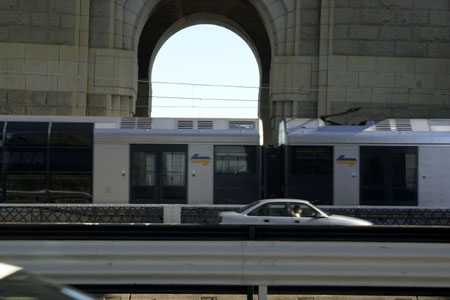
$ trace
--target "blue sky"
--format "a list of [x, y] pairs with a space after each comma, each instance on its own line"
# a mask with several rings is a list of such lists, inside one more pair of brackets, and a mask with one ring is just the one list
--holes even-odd
[[[180, 31], [171, 37], [162, 47], [158, 53], [152, 70], [153, 94], [152, 117], [214, 117], [221, 118], [226, 117], [253, 118], [257, 117], [259, 74], [258, 64], [252, 51], [244, 40], [230, 30], [214, 25], [196, 25]], [[247, 88], [174, 84], [162, 84], [162, 82], [254, 87]], [[209, 99], [225, 99], [223, 100], [207, 100]]]

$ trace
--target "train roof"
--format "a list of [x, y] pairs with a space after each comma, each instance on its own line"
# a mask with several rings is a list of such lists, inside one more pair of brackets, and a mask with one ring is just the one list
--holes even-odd
[[63, 116], [34, 116], [12, 115], [0, 115], [0, 122], [56, 122], [79, 123], [93, 123], [97, 129], [141, 129], [145, 130], [149, 129], [164, 130], [229, 130], [254, 130], [258, 131], [260, 126], [258, 119], [246, 118], [162, 118], [116, 117]]
[[0, 122], [51, 122], [80, 123], [92, 123], [95, 127], [95, 143], [105, 143], [109, 144], [126, 143], [186, 143], [186, 141], [194, 143], [241, 144], [258, 145], [262, 143], [262, 127], [261, 122], [257, 119], [241, 119], [231, 118], [227, 119], [209, 118], [160, 118], [92, 117], [54, 116], [19, 116], [8, 115], [4, 116], [0, 116]]
[[450, 119], [389, 119], [378, 122], [370, 122], [366, 125], [342, 126], [327, 126], [320, 120], [313, 120], [302, 119], [300, 120], [290, 120], [280, 125], [280, 143], [290, 145], [313, 144], [419, 144], [450, 144]]

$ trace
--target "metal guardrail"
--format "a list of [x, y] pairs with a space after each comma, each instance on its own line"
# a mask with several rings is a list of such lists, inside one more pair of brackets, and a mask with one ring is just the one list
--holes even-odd
[[385, 294], [385, 290], [402, 295], [406, 291], [419, 295], [450, 295], [450, 228], [434, 227], [328, 227], [228, 226], [217, 226], [73, 225], [0, 225], [0, 261], [19, 266], [63, 284], [75, 285], [89, 291], [117, 292], [184, 291], [189, 287], [206, 287], [225, 290], [230, 287], [257, 287], [260, 291], [272, 293], [301, 293], [305, 291], [361, 291]]
[[167, 225], [121, 224], [115, 225], [81, 224], [0, 224], [0, 241], [16, 240], [21, 241], [27, 240], [34, 241], [154, 241], [318, 241], [351, 242], [422, 243], [450, 243], [450, 227], [411, 227], [385, 226], [351, 227], [325, 226], [316, 227], [306, 226], [270, 226], [218, 225], [214, 226], [208, 225]]

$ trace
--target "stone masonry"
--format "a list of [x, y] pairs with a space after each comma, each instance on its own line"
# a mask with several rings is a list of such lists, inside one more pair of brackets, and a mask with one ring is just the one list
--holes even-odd
[[[270, 65], [262, 76], [269, 79], [262, 95], [269, 100], [263, 105], [265, 122], [294, 117], [314, 118], [320, 115], [342, 111], [352, 107], [362, 107], [361, 111], [347, 118], [346, 121], [378, 120], [386, 118], [450, 118], [450, 0], [234, 0], [237, 19], [240, 6], [250, 5], [262, 21], [270, 43]], [[167, 32], [171, 29], [159, 21], [146, 26], [150, 17], [165, 16], [163, 9], [180, 9], [161, 5], [162, 0], [2, 0], [0, 4], [0, 114], [130, 116], [135, 113], [138, 94], [138, 70], [144, 59], [150, 61], [152, 57], [137, 58], [141, 35], [153, 31]], [[235, 25], [236, 32], [247, 36], [251, 46], [258, 45], [262, 35], [254, 32], [249, 33]], [[210, 0], [205, 7], [195, 7], [201, 12], [213, 11]], [[200, 15], [195, 14], [198, 22], [209, 22]], [[225, 24], [230, 16], [219, 16]], [[193, 5], [201, 0], [188, 1], [186, 5]]]

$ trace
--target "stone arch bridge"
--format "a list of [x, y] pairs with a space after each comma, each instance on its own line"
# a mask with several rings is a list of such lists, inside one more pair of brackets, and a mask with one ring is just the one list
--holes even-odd
[[311, 118], [356, 107], [363, 108], [357, 113], [345, 117], [345, 121], [355, 122], [368, 119], [399, 118], [448, 118], [450, 110], [450, 0], [375, 0], [371, 1], [337, 0], [52, 0], [2, 0], [0, 4], [0, 113], [12, 114], [145, 116], [151, 112], [151, 86], [147, 83], [154, 58], [160, 46], [175, 32], [193, 24], [216, 24], [229, 28], [246, 40], [258, 59], [261, 74], [260, 115], [264, 122], [267, 136], [275, 129], [276, 121], [282, 118], [305, 117]]

